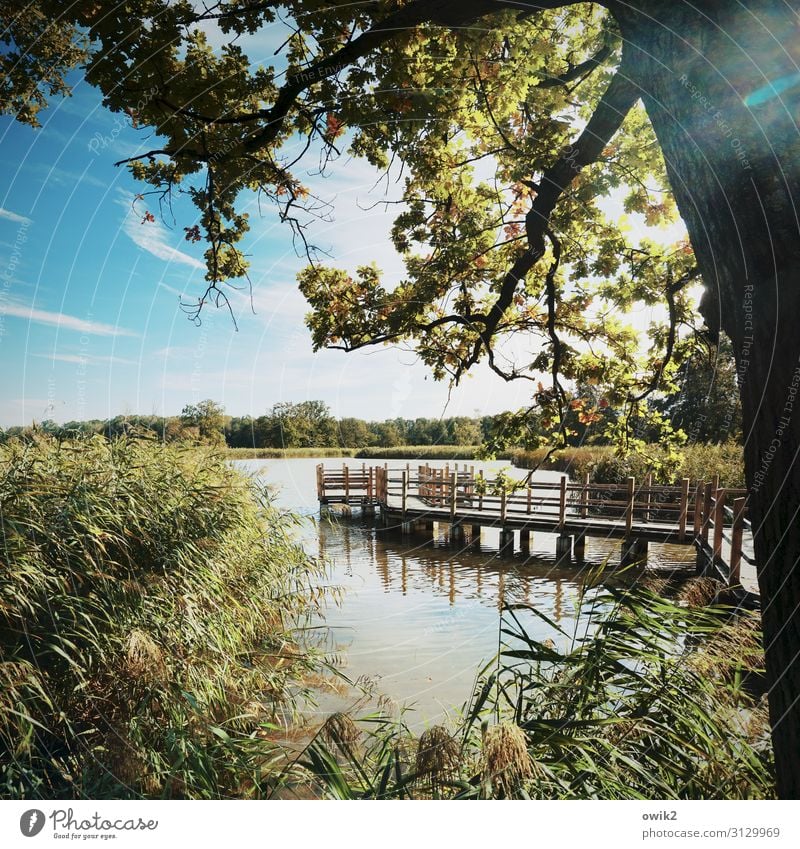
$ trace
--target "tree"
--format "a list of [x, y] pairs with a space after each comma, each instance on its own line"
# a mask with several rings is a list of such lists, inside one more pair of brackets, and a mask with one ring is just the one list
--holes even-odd
[[224, 440], [225, 417], [224, 408], [212, 400], [208, 399], [193, 405], [186, 405], [181, 412], [181, 419], [184, 429], [191, 429], [196, 433], [199, 440], [206, 443], [217, 445], [222, 444]]
[[709, 348], [701, 344], [683, 364], [677, 378], [679, 389], [657, 402], [657, 406], [670, 418], [674, 427], [683, 429], [691, 442], [722, 442], [741, 437], [741, 406], [739, 400], [736, 363], [730, 343], [726, 336], [720, 336], [720, 346]]
[[322, 401], [314, 400], [296, 403], [290, 402], [282, 402], [275, 404], [263, 423], [259, 419], [259, 429], [264, 433], [264, 444], [273, 447], [289, 448], [294, 447], [323, 447], [336, 446], [338, 442], [336, 421], [332, 418], [329, 408]]
[[337, 428], [338, 430], [338, 444], [343, 447], [348, 448], [361, 448], [370, 444], [370, 431], [366, 422], [361, 419], [346, 417], [339, 420]]
[[[654, 0], [581, 4], [563, 0], [417, 0], [321, 5], [310, 0], [285, 0], [279, 13], [291, 30], [274, 68], [253, 69], [235, 39], [276, 21], [278, 4], [231, 0], [197, 8], [187, 1], [141, 0], [112, 8], [87, 0], [69, 5], [37, 4], [61, 24], [92, 38], [86, 78], [101, 89], [108, 107], [159, 137], [149, 153], [128, 163], [155, 203], [184, 186], [197, 208], [197, 221], [186, 221], [187, 240], [206, 239], [207, 287], [192, 312], [195, 318], [209, 301], [226, 303], [226, 281], [246, 275], [246, 259], [237, 247], [250, 224], [235, 204], [250, 189], [275, 205], [313, 261], [299, 282], [314, 311], [310, 323], [315, 345], [351, 349], [382, 342], [411, 341], [437, 377], [458, 380], [482, 359], [504, 379], [531, 380], [531, 407], [551, 422], [556, 444], [564, 444], [569, 383], [599, 385], [616, 415], [608, 417], [607, 436], [625, 445], [637, 440], [634, 422], [660, 423], [647, 398], [659, 385], [669, 393], [681, 361], [692, 348], [693, 306], [689, 284], [703, 281], [701, 312], [712, 339], [723, 329], [733, 345], [741, 396], [746, 470], [762, 601], [770, 707], [780, 796], [800, 797], [800, 581], [800, 410], [795, 409], [800, 379], [800, 336], [794, 327], [800, 304], [800, 227], [794, 204], [800, 178], [800, 145], [795, 118], [800, 108], [796, 4], [757, 0], [735, 2]], [[319, 206], [300, 176], [308, 155], [328, 168], [346, 149], [385, 169], [400, 161], [408, 178], [392, 236], [406, 263], [407, 277], [388, 289], [374, 265], [352, 274], [318, 263], [306, 228]], [[629, 234], [597, 204], [611, 194], [652, 223], [670, 219], [676, 203], [690, 240], [667, 248]], [[646, 342], [619, 315], [635, 303], [662, 304], [668, 317], [651, 325]], [[218, 55], [209, 48], [201, 27], [213, 21], [231, 41]], [[37, 58], [42, 47], [30, 30], [19, 26], [20, 54]], [[505, 357], [504, 340], [523, 333], [529, 357]], [[23, 82], [1, 90], [5, 107], [26, 119], [15, 97]], [[35, 61], [29, 66], [49, 82], [61, 79], [58, 64], [44, 73]], [[1, 12], [5, 23], [20, 7], [13, 3]]]

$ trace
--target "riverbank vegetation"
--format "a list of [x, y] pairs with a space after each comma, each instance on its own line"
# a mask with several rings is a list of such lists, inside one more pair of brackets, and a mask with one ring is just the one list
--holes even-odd
[[722, 486], [744, 487], [744, 465], [742, 447], [738, 443], [727, 442], [719, 444], [687, 444], [676, 450], [668, 450], [658, 444], [648, 444], [636, 452], [622, 455], [611, 446], [585, 446], [563, 449], [550, 453], [547, 449], [512, 451], [509, 455], [515, 466], [526, 469], [542, 468], [568, 472], [574, 479], [581, 479], [588, 473], [593, 481], [601, 483], [620, 483], [630, 476], [642, 481], [650, 473], [659, 483], [674, 483], [685, 477], [695, 480], [709, 481], [718, 474]]
[[269, 739], [291, 720], [294, 708], [305, 696], [304, 676], [314, 669], [314, 660], [297, 644], [295, 627], [322, 604], [322, 567], [293, 541], [294, 519], [271, 504], [269, 493], [231, 467], [218, 452], [142, 439], [90, 439], [70, 443], [39, 437], [26, 442], [12, 441], [0, 448], [0, 720], [0, 796], [18, 798], [215, 798], [265, 795], [281, 752]]
[[301, 448], [225, 448], [225, 457], [236, 460], [261, 459], [319, 458], [346, 458], [353, 457], [355, 453], [354, 449], [321, 447]]
[[[283, 749], [276, 741], [294, 721], [318, 663], [298, 642], [296, 628], [322, 605], [323, 566], [300, 549], [291, 536], [296, 519], [277, 510], [266, 491], [230, 467], [221, 451], [140, 439], [62, 441], [41, 436], [0, 446], [0, 497], [4, 570], [0, 575], [0, 622], [2, 698], [0, 717], [0, 795], [11, 798], [206, 798], [302, 795], [366, 798], [762, 798], [774, 792], [769, 729], [761, 694], [763, 663], [757, 619], [720, 606], [708, 608], [710, 582], [701, 582], [673, 601], [642, 587], [590, 587], [583, 594], [581, 631], [566, 633], [531, 606], [506, 608], [500, 626], [504, 649], [499, 658], [479, 673], [474, 693], [455, 726], [430, 728], [416, 739], [400, 718], [375, 713], [364, 724], [335, 713], [306, 744]], [[530, 617], [543, 622], [550, 636], [530, 636]]]
[[[484, 669], [456, 727], [433, 726], [415, 739], [402, 720], [370, 717], [363, 724], [341, 715], [332, 716], [297, 761], [314, 790], [332, 798], [700, 799], [746, 799], [774, 797], [773, 761], [763, 682], [763, 655], [757, 616], [707, 604], [709, 587], [699, 582], [671, 600], [645, 587], [605, 587], [585, 593], [581, 607], [583, 614], [572, 634], [562, 630], [535, 608], [520, 604], [504, 610], [501, 625], [504, 647], [499, 658]], [[551, 635], [537, 640], [522, 623], [538, 617]]]

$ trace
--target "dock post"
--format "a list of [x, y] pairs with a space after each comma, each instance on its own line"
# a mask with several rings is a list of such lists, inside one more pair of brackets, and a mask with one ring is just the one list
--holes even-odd
[[556, 540], [556, 555], [558, 561], [571, 560], [572, 554], [572, 548], [573, 536], [566, 534], [560, 534]]
[[713, 487], [714, 483], [706, 483], [704, 489], [704, 493], [702, 513], [702, 520], [700, 534], [701, 541], [704, 547], [708, 545], [709, 531], [711, 520], [711, 511]]
[[459, 520], [450, 525], [450, 542], [454, 545], [463, 545], [465, 539], [464, 526]]
[[742, 540], [744, 528], [744, 518], [746, 498], [736, 498], [733, 503], [733, 524], [731, 540], [731, 548], [728, 581], [728, 587], [734, 587], [739, 586], [741, 581], [740, 576], [740, 570], [742, 554]]
[[523, 553], [529, 554], [530, 550], [531, 531], [524, 529], [520, 531], [520, 548]]
[[714, 496], [715, 500], [715, 504], [713, 522], [713, 549], [712, 562], [717, 563], [721, 561], [722, 557], [722, 548], [724, 527], [726, 494], [726, 489], [717, 489]]
[[635, 502], [635, 477], [631, 476], [627, 478], [627, 502], [625, 510], [625, 521], [626, 537], [630, 535], [633, 523]]
[[471, 527], [471, 542], [475, 547], [480, 547], [481, 533], [481, 526], [473, 524]]
[[704, 490], [702, 483], [698, 481], [696, 485], [693, 514], [693, 536], [696, 543], [698, 542], [700, 536], [702, 521], [703, 497]]
[[584, 561], [585, 557], [585, 547], [586, 537], [584, 532], [575, 536], [573, 542], [573, 553], [575, 558], [579, 563]]
[[688, 511], [690, 482], [689, 478], [683, 478], [681, 484], [681, 490], [679, 512], [679, 529], [678, 536], [679, 542], [685, 542]]
[[639, 538], [627, 538], [622, 542], [621, 553], [621, 566], [627, 566], [637, 564], [645, 565], [647, 561], [648, 549], [648, 544], [647, 540]]
[[590, 473], [585, 471], [581, 493], [581, 517], [585, 519], [588, 515], [588, 509], [590, 477]]
[[499, 546], [499, 553], [513, 553], [514, 534], [513, 529], [503, 527], [500, 531]]

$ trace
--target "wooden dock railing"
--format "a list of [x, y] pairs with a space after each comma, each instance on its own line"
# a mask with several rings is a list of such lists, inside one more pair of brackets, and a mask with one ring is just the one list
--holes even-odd
[[472, 466], [455, 464], [438, 467], [406, 463], [404, 467], [390, 469], [387, 464], [374, 466], [317, 467], [318, 498], [321, 504], [360, 504], [398, 515], [402, 522], [427, 518], [457, 524], [492, 525], [507, 529], [543, 529], [564, 535], [603, 535], [695, 545], [708, 563], [732, 585], [739, 584], [742, 561], [753, 566], [753, 558], [745, 552], [745, 543], [751, 536], [744, 490], [720, 487], [718, 478], [710, 482], [683, 480], [677, 485], [654, 484], [650, 475], [642, 482], [631, 477], [621, 484], [592, 482], [587, 474], [581, 482], [570, 482], [565, 475], [557, 482], [511, 482], [506, 478], [486, 478]]

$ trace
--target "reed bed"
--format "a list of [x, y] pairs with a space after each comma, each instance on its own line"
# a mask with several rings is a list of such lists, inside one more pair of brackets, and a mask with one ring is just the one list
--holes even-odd
[[[346, 750], [333, 748], [319, 735], [297, 763], [317, 792], [335, 798], [570, 799], [741, 799], [774, 797], [773, 761], [763, 689], [763, 661], [757, 617], [720, 606], [693, 607], [680, 600], [669, 600], [641, 586], [588, 587], [579, 603], [584, 614], [569, 633], [531, 606], [506, 606], [501, 619], [503, 650], [480, 674], [473, 694], [454, 728], [432, 727], [415, 742], [402, 720], [368, 716]], [[531, 619], [539, 621], [536, 632], [549, 631], [549, 637], [535, 638], [530, 634]]]
[[391, 447], [369, 447], [360, 449], [355, 456], [364, 459], [399, 459], [422, 460], [471, 460], [480, 458], [481, 446], [437, 445], [403, 445]]
[[656, 481], [667, 484], [675, 483], [685, 476], [693, 480], [710, 481], [715, 475], [719, 475], [721, 485], [729, 487], [744, 487], [744, 462], [741, 444], [730, 442], [719, 444], [695, 444], [682, 446], [674, 456], [658, 445], [648, 445], [641, 452], [620, 456], [612, 446], [584, 446], [562, 449], [548, 455], [548, 449], [511, 451], [510, 456], [514, 465], [525, 469], [542, 468], [567, 472], [574, 480], [580, 480], [587, 472], [596, 483], [621, 483], [631, 476], [641, 480], [651, 473]]
[[322, 447], [290, 448], [237, 448], [225, 448], [225, 455], [230, 459], [275, 459], [298, 458], [344, 458], [354, 456], [355, 449]]
[[323, 568], [293, 541], [294, 518], [273, 507], [268, 492], [236, 471], [218, 452], [142, 439], [108, 441], [99, 437], [72, 443], [38, 437], [24, 444], [12, 441], [0, 448], [0, 795], [7, 798], [211, 798], [262, 796], [271, 791], [275, 766], [284, 756], [269, 740], [287, 724], [304, 693], [303, 676], [315, 666], [315, 660], [298, 646], [295, 629], [324, 601], [316, 588]]

